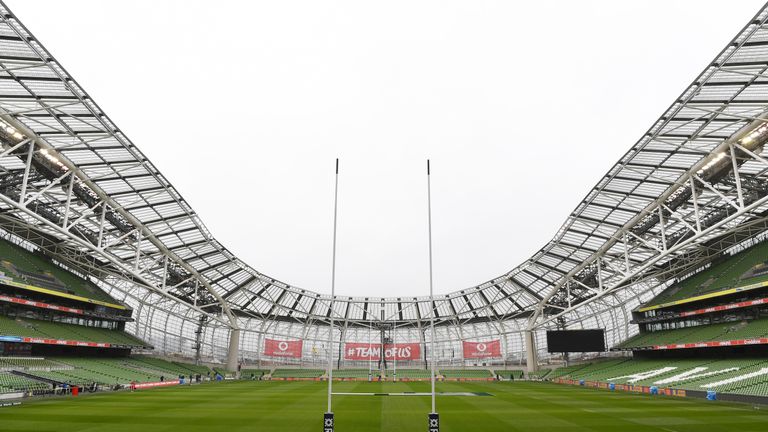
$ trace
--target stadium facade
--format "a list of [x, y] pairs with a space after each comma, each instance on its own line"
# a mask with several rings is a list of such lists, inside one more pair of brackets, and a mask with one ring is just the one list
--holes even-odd
[[[364, 365], [366, 361], [342, 352], [343, 343], [424, 345], [430, 341], [429, 318], [436, 319], [436, 355], [440, 365], [467, 365], [485, 362], [481, 357], [466, 358], [466, 343], [498, 343], [497, 363], [526, 364], [531, 371], [545, 353], [544, 332], [549, 329], [605, 328], [607, 346], [616, 346], [638, 332], [631, 313], [679, 280], [723, 256], [749, 247], [768, 230], [768, 158], [763, 150], [768, 137], [768, 28], [768, 9], [764, 8], [719, 53], [584, 198], [549, 242], [524, 262], [495, 279], [455, 292], [434, 297], [377, 297], [331, 296], [287, 284], [264, 274], [239, 259], [216, 240], [183, 197], [4, 4], [0, 3], [0, 234], [7, 241], [48, 256], [55, 264], [92, 282], [133, 312], [133, 321], [125, 322], [124, 329], [151, 345], [155, 353], [180, 355], [206, 361], [225, 361], [232, 370], [238, 361], [324, 365], [330, 354], [342, 366]], [[298, 356], [265, 355], [266, 345], [277, 342], [281, 351], [290, 351], [289, 343], [301, 340]], [[405, 365], [420, 365], [424, 352], [406, 358]], [[330, 335], [331, 317], [336, 325]]]

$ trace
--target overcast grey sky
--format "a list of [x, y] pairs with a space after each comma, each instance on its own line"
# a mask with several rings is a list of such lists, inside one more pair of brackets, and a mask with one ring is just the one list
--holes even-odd
[[329, 293], [334, 158], [341, 157], [341, 169], [337, 292], [345, 295], [406, 296], [428, 293], [425, 158], [432, 158], [435, 282], [437, 293], [462, 289], [495, 277], [523, 262], [548, 241], [587, 192], [762, 6], [762, 1], [674, 0], [635, 2], [605, 1], [308, 1], [6, 0], [7, 4], [122, 129], [180, 191], [222, 243], [254, 268], [292, 285]]

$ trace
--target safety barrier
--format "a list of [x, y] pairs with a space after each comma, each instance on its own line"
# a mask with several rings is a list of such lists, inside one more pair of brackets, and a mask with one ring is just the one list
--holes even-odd
[[654, 394], [670, 396], [683, 397], [687, 397], [687, 391], [683, 389], [661, 388], [654, 386], [646, 386], [626, 384], [619, 384], [597, 381], [589, 381], [558, 378], [552, 381], [554, 383], [581, 386], [613, 391], [631, 392], [635, 393]]

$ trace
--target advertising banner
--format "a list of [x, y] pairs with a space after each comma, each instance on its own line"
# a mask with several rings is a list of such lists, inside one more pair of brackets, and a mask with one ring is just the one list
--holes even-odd
[[659, 304], [638, 309], [639, 312], [644, 312], [657, 309], [698, 301], [706, 299], [728, 295], [762, 288], [768, 286], [768, 282], [765, 281], [736, 288], [733, 288], [706, 294], [666, 303]]
[[[377, 361], [381, 359], [381, 344], [357, 343], [345, 343], [344, 360]], [[387, 360], [407, 361], [412, 360], [420, 360], [420, 343], [397, 343], [395, 344], [386, 344], [384, 347], [384, 355]]]
[[501, 351], [500, 340], [496, 340], [485, 342], [477, 342], [463, 341], [463, 359], [475, 359], [496, 358], [501, 357]]
[[114, 346], [109, 343], [83, 342], [85, 341], [64, 340], [39, 338], [23, 337], [21, 342], [37, 344], [58, 345], [89, 347], [108, 348]]
[[655, 345], [650, 349], [657, 350], [684, 349], [694, 348], [717, 347], [739, 346], [746, 345], [753, 345], [768, 344], [768, 338], [755, 338], [751, 339], [745, 339], [722, 341], [712, 341], [691, 343], [687, 343], [663, 345]]
[[6, 296], [7, 295], [0, 295], [0, 301], [42, 308], [59, 311], [74, 313], [79, 314], [83, 314], [83, 310], [61, 306], [40, 302], [29, 300]]
[[177, 385], [181, 384], [179, 380], [168, 380], [170, 381], [154, 382], [150, 382], [136, 383], [134, 386], [135, 389], [140, 389], [160, 387], [164, 387]]
[[266, 338], [265, 341], [264, 352], [263, 354], [267, 356], [287, 358], [301, 358], [302, 356], [303, 340], [286, 341], [282, 340], [277, 340]]
[[724, 311], [739, 308], [750, 307], [759, 305], [768, 304], [768, 298], [761, 298], [757, 299], [724, 305], [715, 306], [691, 311], [685, 311], [680, 313], [679, 316], [684, 317], [703, 314]]

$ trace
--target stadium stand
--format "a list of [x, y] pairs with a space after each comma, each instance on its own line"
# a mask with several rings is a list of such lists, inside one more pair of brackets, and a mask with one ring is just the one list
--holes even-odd
[[477, 378], [492, 378], [493, 376], [489, 370], [485, 369], [441, 369], [440, 374], [447, 378]]
[[727, 289], [768, 282], [768, 243], [760, 243], [734, 255], [724, 258], [704, 270], [673, 285], [650, 301], [648, 305], [655, 305], [673, 302], [713, 293]]
[[[29, 392], [51, 391], [54, 385], [64, 384], [90, 386], [94, 385], [113, 386], [117, 384], [125, 385], [132, 382], [148, 382], [177, 379], [182, 376], [188, 377], [198, 374], [206, 377], [211, 371], [206, 367], [143, 356], [126, 357], [129, 348], [151, 348], [148, 344], [122, 330], [131, 312], [92, 283], [63, 269], [44, 257], [4, 240], [0, 240], [0, 293], [6, 295], [0, 307], [0, 336], [4, 336], [0, 349], [17, 355], [0, 356], [0, 392], [18, 391]], [[30, 355], [48, 346], [55, 352], [59, 352], [62, 341], [101, 345], [95, 348], [80, 348], [75, 343], [67, 357]], [[103, 344], [118, 347], [123, 356], [104, 357], [111, 350]], [[60, 310], [49, 306], [57, 304], [68, 306]]]
[[[206, 366], [202, 365], [198, 365], [186, 363], [175, 361], [171, 361], [171, 363], [177, 366], [183, 370], [187, 370], [192, 373], [197, 374], [206, 375], [211, 372], [211, 369]], [[269, 372], [268, 370], [264, 372]]]
[[[509, 379], [513, 380], [525, 378], [525, 372], [522, 370], [497, 369], [492, 372], [504, 379]], [[549, 374], [552, 371], [550, 370], [539, 371], [541, 372], [536, 376], [542, 377]]]
[[768, 359], [763, 358], [722, 360], [714, 359], [687, 359], [643, 360], [631, 359], [602, 361], [576, 367], [562, 368], [555, 371], [552, 375], [552, 379], [559, 378], [620, 384], [631, 384], [641, 386], [655, 386], [699, 391], [714, 390], [718, 392], [760, 396], [768, 396]]
[[735, 254], [723, 257], [690, 276], [673, 284], [650, 301], [633, 311], [633, 322], [639, 326], [639, 333], [623, 341], [613, 348], [614, 351], [632, 351], [634, 356], [558, 368], [548, 378], [557, 381], [562, 379], [701, 391], [712, 390], [717, 392], [754, 396], [768, 396], [768, 305], [765, 286], [768, 282], [768, 242], [755, 244]]
[[48, 370], [60, 368], [66, 368], [67, 366], [57, 362], [48, 359], [40, 358], [14, 357], [0, 357], [0, 370]]
[[243, 368], [240, 372], [241, 379], [251, 379], [251, 377], [258, 379], [269, 375], [271, 371], [263, 369], [255, 369]]
[[[173, 380], [181, 376], [189, 377], [193, 372], [205, 376], [211, 371], [207, 367], [168, 361], [161, 359], [142, 356], [140, 357], [112, 358], [52, 358], [48, 359], [34, 358], [0, 358], [0, 386], [14, 390], [38, 390], [50, 388], [50, 381], [72, 385], [89, 385], [94, 383], [102, 385], [128, 384], [132, 381], [141, 382], [154, 382], [163, 380]], [[24, 372], [25, 376], [14, 375], [13, 372]]]
[[[367, 379], [369, 374], [369, 370], [367, 369], [341, 369], [333, 371], [333, 378], [363, 378]], [[372, 370], [371, 372], [373, 377], [378, 377], [381, 371], [377, 370]]]
[[11, 280], [21, 284], [25, 284], [67, 294], [110, 303], [118, 302], [93, 284], [59, 267], [48, 259], [5, 240], [0, 240], [0, 282]]
[[768, 346], [768, 271], [768, 242], [756, 243], [735, 254], [723, 257], [700, 271], [672, 285], [650, 301], [633, 311], [633, 322], [639, 326], [639, 333], [617, 344], [612, 350], [641, 352], [657, 350], [684, 349], [722, 349], [720, 354], [739, 355], [753, 356], [760, 350]]
[[160, 372], [163, 376], [169, 377], [188, 376], [195, 374], [206, 374], [209, 370], [205, 366], [185, 365], [179, 363], [171, 362], [162, 359], [145, 356], [133, 356], [122, 360], [125, 366], [131, 368]]
[[[550, 380], [551, 379], [573, 377], [581, 376], [581, 374], [589, 371], [593, 363], [580, 364], [572, 365], [555, 369], [549, 375]], [[629, 358], [621, 358], [623, 359], [606, 360], [599, 363], [605, 367], [609, 367], [629, 361]]]
[[[59, 355], [80, 356], [95, 355], [122, 356], [129, 354], [131, 348], [151, 349], [151, 345], [123, 331], [126, 322], [131, 320], [131, 309], [121, 304], [93, 283], [57, 265], [51, 259], [6, 240], [0, 240], [0, 335], [2, 339], [0, 346], [0, 370], [22, 370], [47, 375], [43, 379], [64, 382], [74, 381], [113, 382], [123, 376], [104, 372], [92, 367], [77, 368], [70, 365], [51, 364], [50, 358]], [[175, 366], [163, 371], [175, 374], [183, 369]], [[189, 375], [191, 371], [185, 369], [185, 374]]]
[[758, 319], [759, 320], [731, 322], [689, 327], [680, 329], [666, 330], [644, 333], [639, 334], [621, 343], [618, 348], [635, 348], [650, 347], [664, 345], [717, 341], [727, 341], [757, 338], [768, 336], [768, 318]]
[[29, 391], [44, 390], [50, 388], [50, 385], [46, 383], [32, 379], [4, 372], [0, 372], [0, 393], [19, 391]]
[[[548, 378], [551, 374], [553, 370], [551, 369], [543, 369], [545, 370], [540, 370], [536, 372], [531, 373], [528, 375], [528, 379], [535, 380], [544, 380]], [[520, 372], [519, 376], [511, 375], [510, 379], [524, 378], [524, 374]], [[501, 377], [506, 378], [506, 375]]]
[[272, 378], [318, 378], [325, 374], [325, 371], [320, 369], [276, 369], [272, 374]]
[[149, 345], [123, 331], [92, 327], [33, 319], [8, 317], [0, 315], [0, 335], [39, 338], [47, 338], [65, 340], [82, 341], [141, 347]]
[[94, 383], [102, 385], [112, 385], [129, 383], [130, 381], [135, 380], [140, 382], [145, 381], [152, 381], [151, 377], [146, 375], [134, 375], [130, 376], [122, 375], [115, 375], [105, 372], [79, 367], [71, 370], [61, 371], [38, 371], [30, 374], [36, 377], [53, 381], [60, 384], [77, 385], [88, 385]]
[[[417, 379], [429, 379], [431, 371], [424, 369], [398, 369], [396, 370], [398, 378]], [[392, 377], [395, 371], [390, 369], [390, 370], [385, 371], [386, 377]]]

